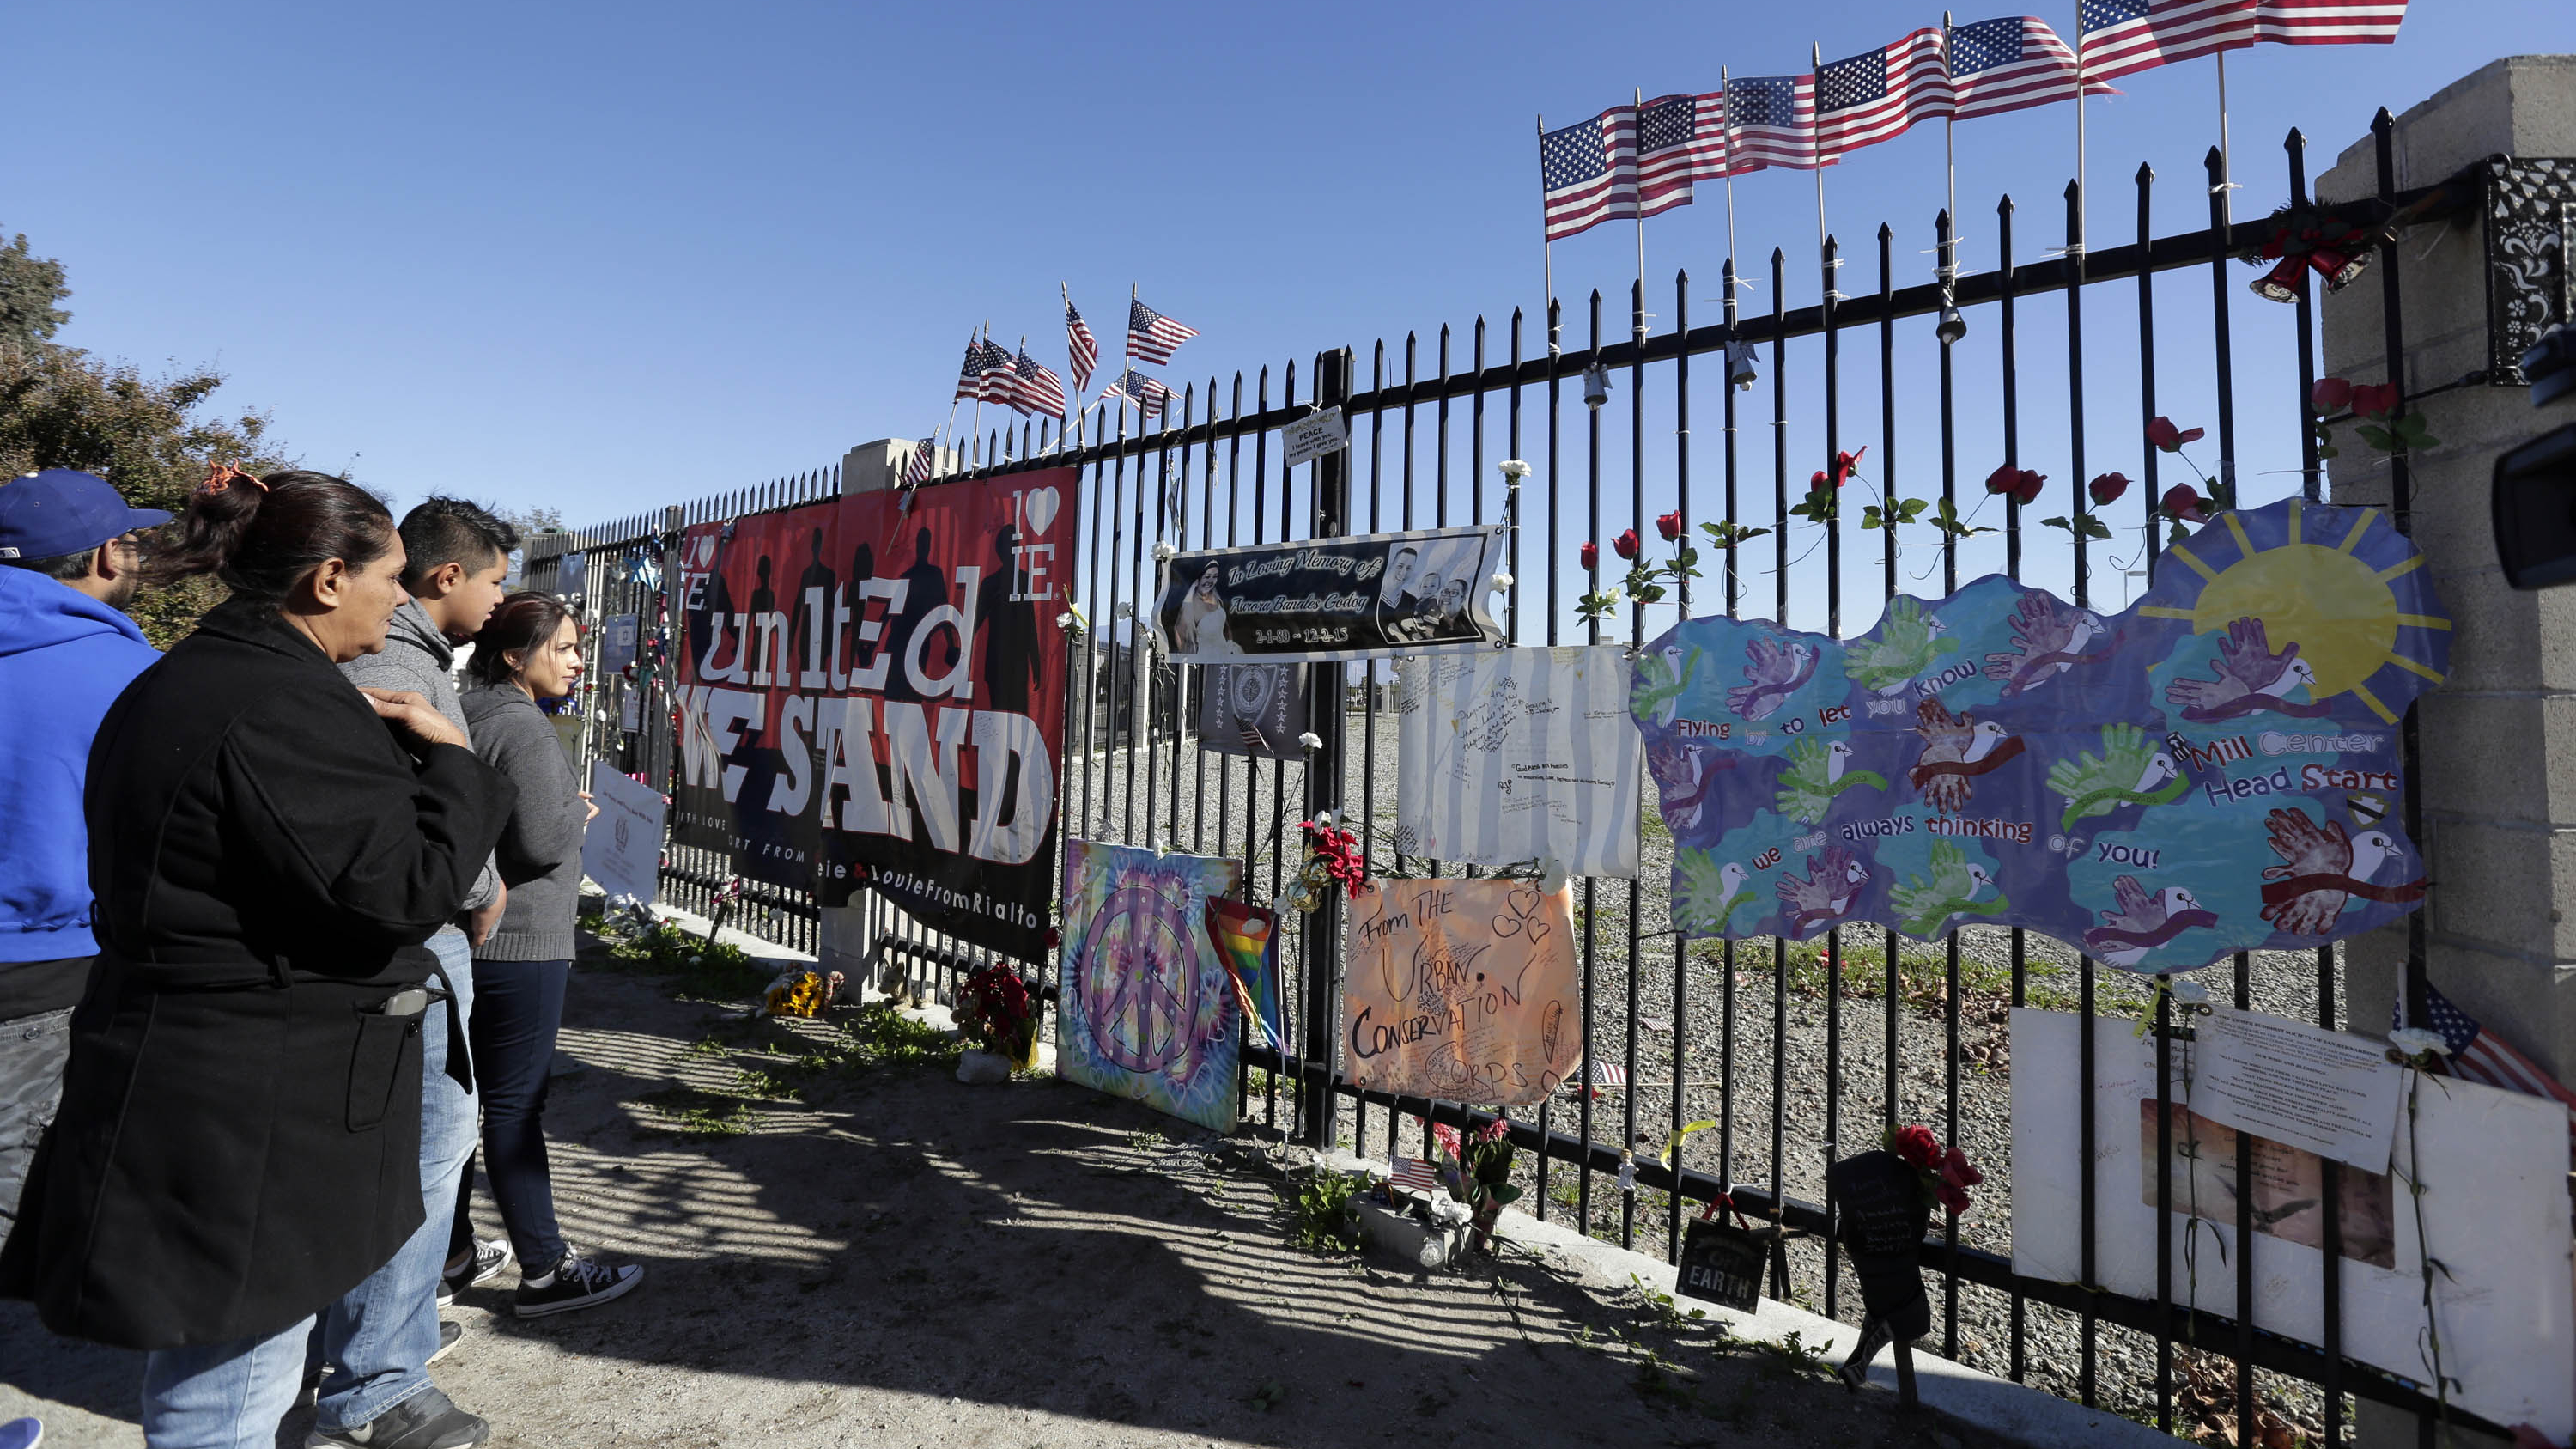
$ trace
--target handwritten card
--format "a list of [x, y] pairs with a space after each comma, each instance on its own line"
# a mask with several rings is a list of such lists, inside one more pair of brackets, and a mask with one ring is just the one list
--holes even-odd
[[1479, 1104], [1518, 1105], [1542, 1101], [1575, 1070], [1583, 1055], [1570, 888], [1547, 894], [1528, 881], [1443, 878], [1389, 881], [1365, 891], [1354, 903], [1347, 937], [1346, 1044], [1351, 1079], [1362, 1088]]
[[1398, 853], [1442, 861], [1500, 866], [1553, 859], [1573, 875], [1632, 877], [1638, 873], [1638, 806], [1644, 762], [1643, 738], [1629, 717], [1629, 665], [1617, 645], [1585, 648], [1519, 648], [1483, 655], [1430, 656], [1403, 661], [1399, 689]]

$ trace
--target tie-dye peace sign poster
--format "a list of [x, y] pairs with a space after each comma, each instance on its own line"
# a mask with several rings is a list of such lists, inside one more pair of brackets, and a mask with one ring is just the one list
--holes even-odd
[[1236, 1124], [1239, 1043], [1237, 989], [1205, 925], [1208, 901], [1236, 892], [1242, 862], [1074, 840], [1067, 850], [1057, 1038], [1060, 1077], [1136, 1101], [1218, 1132], [1230, 1132]]
[[1939, 602], [1899, 597], [1868, 633], [1845, 641], [1724, 617], [1684, 621], [1648, 646], [1634, 664], [1631, 697], [1663, 818], [1675, 838], [1674, 924], [1688, 936], [1811, 938], [1836, 926], [1875, 922], [1927, 941], [1966, 923], [2024, 926], [2060, 938], [2117, 967], [2152, 973], [2194, 968], [2241, 949], [2310, 947], [2365, 931], [2421, 905], [2425, 871], [2402, 827], [2398, 720], [2411, 700], [2444, 678], [2450, 627], [2413, 546], [2379, 510], [2289, 502], [2225, 515], [2164, 551], [2153, 587], [2125, 612], [2081, 608], [1999, 576], [1981, 578]]

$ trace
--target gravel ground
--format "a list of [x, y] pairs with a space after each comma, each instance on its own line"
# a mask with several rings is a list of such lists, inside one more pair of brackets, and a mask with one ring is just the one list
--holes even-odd
[[[1731, 1116], [1732, 1143], [1713, 1131], [1693, 1137], [1683, 1151], [1688, 1166], [1756, 1185], [1779, 1179], [1793, 1196], [1821, 1202], [1827, 1162], [1873, 1145], [1887, 1122], [1919, 1122], [1967, 1150], [1987, 1176], [1959, 1230], [1962, 1244], [2010, 1253], [2010, 1039], [2013, 932], [1973, 926], [1958, 932], [1960, 1047], [1955, 1065], [1944, 1048], [1949, 955], [1942, 946], [1902, 942], [1898, 1001], [1888, 1002], [1883, 927], [1838, 932], [1843, 990], [1834, 1002], [1816, 943], [1788, 947], [1785, 992], [1772, 939], [1734, 945], [1733, 1083], [1724, 1081], [1727, 944], [1691, 942], [1678, 991], [1676, 939], [1669, 932], [1671, 838], [1648, 813], [1641, 879], [1577, 882], [1577, 929], [1589, 943], [1590, 1041], [1599, 1060], [1632, 1065], [1636, 1092], [1604, 1091], [1591, 1105], [1590, 1138], [1636, 1143], [1640, 1158], [1658, 1153], [1674, 1123]], [[1255, 899], [1272, 894], [1275, 862], [1295, 862], [1306, 772], [1301, 762], [1249, 762], [1172, 746], [1081, 754], [1079, 729], [1066, 775], [1069, 820], [1091, 822], [1078, 836], [1254, 857]], [[1945, 1354], [2071, 1398], [2080, 1397], [2081, 1325], [2075, 1314], [2024, 1304], [2017, 1347], [2010, 1296], [1964, 1283], [1957, 1289], [1957, 1341]], [[1666, 1195], [1643, 1189], [1625, 1203], [1608, 1174], [1579, 1174], [1558, 1161], [1546, 1181], [1546, 1214], [1563, 1222], [1583, 1215], [1592, 1234], [1663, 1257], [1672, 1229]], [[1389, 863], [1397, 794], [1393, 715], [1350, 715], [1342, 796], [1377, 868]], [[2096, 1328], [2097, 1401], [2150, 1423], [2157, 1412], [2154, 1339], [2105, 1325]], [[2318, 963], [2312, 953], [2254, 954], [2244, 982], [2252, 1008], [2306, 1021], [2318, 1020]], [[2077, 953], [2051, 938], [2023, 937], [2025, 1004], [2076, 1011], [2082, 985]], [[1858, 1289], [1848, 1273], [1828, 1296], [1820, 1243], [1791, 1243], [1791, 1299], [1813, 1310], [1854, 1321]], [[2315, 1441], [2323, 1397], [2303, 1381], [2258, 1374], [2266, 1404]], [[2095, 971], [2096, 1011], [2134, 1017], [2152, 1000], [2135, 978], [2108, 967]], [[1341, 1140], [1375, 1156], [1387, 1153], [1387, 1113], [1341, 1110]], [[1545, 1124], [1570, 1133], [1585, 1131], [1574, 1092], [1550, 1103]], [[2234, 978], [2224, 965], [2199, 974], [2219, 1000], [2229, 996]], [[1773, 1157], [1773, 1074], [1783, 1062], [1777, 1167]], [[1281, 953], [1298, 991], [1293, 927]], [[1421, 1128], [1408, 1123], [1402, 1150], [1418, 1153]], [[1958, 1119], [1947, 1113], [1954, 1068]], [[1678, 1058], [1683, 1086], [1677, 1103], [1672, 1088]]]

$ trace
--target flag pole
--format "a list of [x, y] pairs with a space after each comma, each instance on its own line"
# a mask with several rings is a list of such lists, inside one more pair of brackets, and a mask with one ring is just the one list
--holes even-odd
[[[1721, 100], [1722, 144], [1728, 239], [1727, 257], [1732, 261], [1737, 255], [1733, 177], [1732, 138], [1735, 126], [1731, 108], [1729, 68], [1721, 65]], [[1735, 300], [1730, 289], [1729, 304]]]
[[2224, 50], [2216, 51], [2218, 113], [2220, 129], [2220, 186], [2223, 220], [2232, 228], [2232, 172], [2230, 166], [2230, 145]]
[[[1642, 340], [1647, 331], [1642, 309], [1645, 275], [1645, 216], [1642, 177], [1640, 173], [1638, 180], [1639, 194], [1637, 204], [1636, 231], [1639, 314], [1635, 322], [1635, 334]], [[1635, 88], [1632, 127], [1632, 168], [1642, 169], [1643, 135], [1643, 106], [1642, 87]]]
[[1131, 282], [1131, 309], [1122, 350], [1122, 376], [1119, 382], [1122, 393], [1122, 414], [1128, 402], [1134, 402], [1139, 413], [1138, 426], [1141, 434], [1144, 416], [1141, 399], [1130, 397], [1126, 385], [1133, 372], [1132, 361], [1133, 328], [1138, 294], [1137, 286]]
[[2083, 52], [2085, 34], [2080, 3], [2076, 20], [2076, 84], [2075, 109], [2077, 124], [2077, 199], [2075, 235], [2071, 242], [2072, 249], [2079, 254], [2083, 251], [2086, 235], [2086, 215], [2089, 210], [2089, 192], [2086, 186], [2087, 139], [2085, 99], [2086, 79]]
[[[1947, 206], [1954, 223], [1957, 216], [1955, 169], [1955, 98], [1954, 94], [1950, 114], [1945, 115], [1945, 169]], [[1955, 87], [1955, 77], [1952, 72], [1952, 56], [1951, 33], [1954, 27], [1952, 12], [1944, 10], [1941, 50], [1945, 81]], [[1944, 276], [1945, 287], [1949, 279]]]
[[1820, 258], [1823, 254], [1828, 235], [1825, 204], [1824, 159], [1816, 150], [1814, 115], [1816, 77], [1821, 73], [1821, 44], [1811, 41], [1811, 72], [1809, 77], [1811, 94], [1810, 141], [1815, 180]]
[[1542, 190], [1543, 310], [1549, 318], [1548, 348], [1552, 357], [1560, 352], [1560, 327], [1553, 310], [1552, 255], [1552, 241], [1548, 236], [1546, 216], [1547, 181], [1544, 163], [1544, 128], [1543, 113], [1533, 113], [1542, 149]]
[[[979, 445], [983, 435], [980, 419], [985, 385], [983, 374], [979, 370], [976, 392], [976, 408], [973, 414], [973, 425], [975, 439]], [[984, 325], [982, 335], [984, 345], [989, 348], [989, 318]]]

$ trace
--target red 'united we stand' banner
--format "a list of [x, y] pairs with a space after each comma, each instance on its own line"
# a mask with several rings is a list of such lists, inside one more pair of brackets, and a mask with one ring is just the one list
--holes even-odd
[[864, 884], [938, 930], [1024, 960], [1042, 959], [1055, 894], [1056, 800], [1064, 729], [1067, 653], [1057, 626], [1078, 512], [1078, 473], [1069, 468], [921, 488], [904, 509], [899, 493], [876, 493], [687, 530], [680, 557], [682, 780], [674, 802], [676, 840], [730, 853], [742, 875], [813, 890], [829, 906]]

